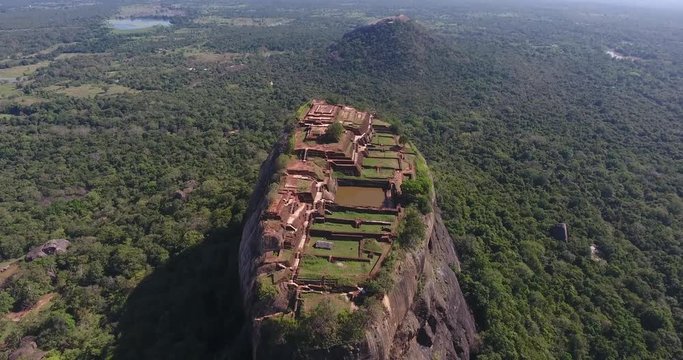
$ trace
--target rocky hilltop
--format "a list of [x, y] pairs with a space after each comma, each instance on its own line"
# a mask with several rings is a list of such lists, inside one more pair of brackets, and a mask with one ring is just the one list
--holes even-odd
[[442, 39], [414, 21], [403, 15], [381, 19], [367, 25], [361, 26], [345, 34], [340, 40], [329, 46], [329, 57], [331, 66], [348, 71], [372, 74], [382, 74], [396, 78], [403, 79], [430, 74], [435, 69], [442, 69], [443, 63], [452, 63], [456, 55], [453, 49], [445, 44]]
[[423, 158], [406, 137], [395, 132], [394, 127], [369, 113], [346, 106], [315, 100], [299, 109], [296, 128], [277, 145], [262, 167], [259, 183], [251, 203], [240, 246], [240, 277], [245, 309], [253, 321], [251, 329], [254, 358], [272, 358], [387, 359], [468, 358], [476, 340], [474, 321], [460, 290], [455, 272], [460, 267], [452, 243], [435, 206], [431, 178]]

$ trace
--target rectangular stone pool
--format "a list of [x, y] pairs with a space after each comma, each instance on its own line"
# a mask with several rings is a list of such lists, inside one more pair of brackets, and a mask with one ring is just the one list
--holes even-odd
[[387, 207], [392, 207], [392, 203], [391, 200], [386, 198], [385, 190], [381, 188], [375, 187], [343, 186], [339, 186], [336, 193], [335, 202], [340, 205], [350, 207], [372, 207], [376, 208]]

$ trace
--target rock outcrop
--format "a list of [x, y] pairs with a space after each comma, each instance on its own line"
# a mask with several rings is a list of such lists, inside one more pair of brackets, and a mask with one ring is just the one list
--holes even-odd
[[70, 245], [70, 241], [63, 239], [53, 239], [43, 244], [33, 248], [27, 253], [25, 257], [27, 261], [32, 261], [36, 259], [59, 253], [65, 253]]
[[39, 349], [35, 340], [35, 337], [25, 337], [21, 339], [21, 346], [10, 354], [9, 353], [8, 360], [40, 360], [44, 358], [47, 353]]
[[446, 229], [438, 212], [434, 218], [434, 224], [425, 249], [423, 265], [418, 282], [418, 290], [415, 295], [412, 304], [404, 316], [395, 332], [390, 354], [390, 359], [468, 359], [472, 349], [476, 347], [476, 331], [474, 319], [461, 292], [455, 271], [459, 270], [459, 262], [453, 246], [453, 241]]
[[550, 231], [551, 236], [557, 240], [562, 241], [567, 241], [568, 239], [568, 227], [566, 223], [557, 223]]
[[[385, 316], [374, 320], [366, 328], [365, 340], [357, 346], [329, 351], [323, 354], [316, 354], [315, 358], [342, 359], [356, 358], [361, 359], [468, 359], [477, 342], [477, 338], [474, 320], [460, 289], [455, 272], [459, 269], [459, 262], [451, 239], [435, 206], [436, 211], [426, 217], [427, 235], [421, 244], [409, 252], [396, 268], [395, 285], [384, 298]], [[258, 316], [259, 310], [254, 308], [255, 300], [254, 290], [258, 267], [263, 255], [261, 215], [268, 205], [266, 194], [271, 179], [277, 168], [276, 159], [286, 146], [286, 139], [282, 140], [262, 165], [260, 176], [245, 220], [240, 249], [240, 277], [243, 300], [247, 316], [253, 319]], [[252, 352], [256, 358], [263, 353], [258, 347], [262, 346], [258, 326], [252, 326]]]

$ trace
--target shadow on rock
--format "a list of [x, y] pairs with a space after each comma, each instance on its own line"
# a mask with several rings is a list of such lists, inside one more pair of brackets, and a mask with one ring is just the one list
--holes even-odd
[[210, 234], [204, 242], [184, 251], [153, 272], [132, 292], [125, 304], [117, 330], [117, 345], [112, 355], [117, 359], [238, 359], [249, 358], [249, 339], [243, 325], [245, 320], [241, 305], [238, 271], [239, 226]]

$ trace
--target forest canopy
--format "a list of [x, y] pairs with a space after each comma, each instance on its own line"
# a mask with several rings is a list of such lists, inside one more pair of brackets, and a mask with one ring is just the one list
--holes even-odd
[[[240, 331], [244, 321], [238, 292], [236, 251], [243, 218], [262, 162], [293, 120], [298, 106], [312, 98], [323, 98], [379, 113], [418, 146], [431, 167], [438, 205], [460, 255], [459, 280], [482, 337], [478, 359], [514, 359], [529, 358], [664, 359], [683, 358], [680, 335], [683, 331], [683, 91], [683, 29], [678, 12], [634, 9], [625, 7], [468, 3], [458, 5], [427, 2], [400, 6], [414, 23], [395, 23], [375, 33], [363, 26], [399, 11], [396, 2], [354, 3], [352, 7], [325, 3], [224, 3], [184, 2], [168, 8], [112, 2], [30, 2], [7, 1], [0, 4], [0, 242], [0, 322], [0, 359], [16, 350], [25, 336], [34, 336], [38, 348], [57, 358], [242, 358], [248, 355]], [[126, 32], [111, 29], [104, 20], [132, 14], [160, 14], [170, 17], [172, 25]], [[29, 262], [22, 258], [32, 248], [53, 239], [69, 239], [69, 251]], [[417, 178], [404, 199], [422, 211], [428, 189]], [[568, 240], [556, 240], [549, 232], [558, 223], [568, 224]]]

